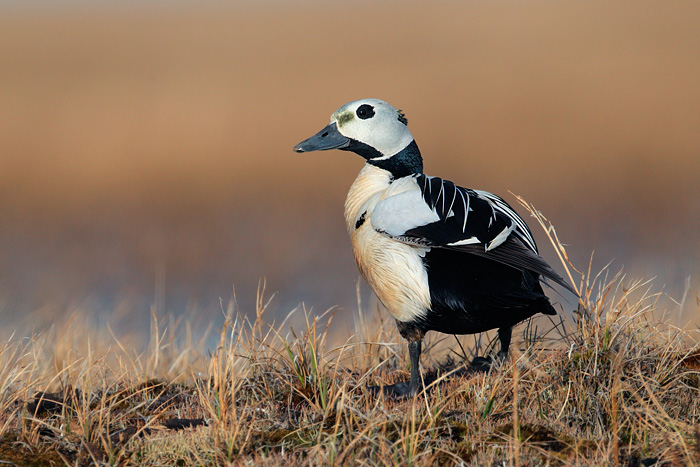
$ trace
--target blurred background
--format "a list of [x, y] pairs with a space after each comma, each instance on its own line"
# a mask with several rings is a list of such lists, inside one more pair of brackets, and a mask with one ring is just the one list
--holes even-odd
[[[365, 97], [378, 97], [404, 110], [424, 157], [426, 173], [451, 179], [461, 185], [496, 192], [524, 213], [509, 191], [535, 204], [554, 224], [574, 263], [585, 269], [594, 250], [593, 273], [612, 260], [611, 272], [624, 268], [628, 278], [654, 278], [653, 286], [679, 301], [690, 284], [684, 322], [697, 326], [695, 294], [700, 285], [700, 6], [697, 1], [433, 1], [344, 2], [298, 1], [30, 1], [6, 0], [0, 3], [0, 314], [3, 333], [38, 331], [76, 310], [123, 333], [147, 333], [151, 309], [193, 321], [195, 328], [224, 322], [222, 310], [234, 297], [242, 313], [254, 313], [258, 283], [266, 279], [266, 297], [274, 293], [268, 317], [280, 319], [301, 303], [318, 313], [338, 305], [337, 319], [350, 321], [356, 313], [358, 276], [343, 223], [344, 196], [364, 161], [357, 155], [337, 151], [299, 155], [290, 148], [323, 127], [332, 112], [346, 102]], [[540, 228], [530, 221], [544, 257], [562, 271]], [[373, 301], [367, 286], [359, 282], [363, 306]]]

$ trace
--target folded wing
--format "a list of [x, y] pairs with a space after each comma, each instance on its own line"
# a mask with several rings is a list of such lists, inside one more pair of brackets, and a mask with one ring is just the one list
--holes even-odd
[[375, 230], [402, 242], [434, 248], [442, 248], [484, 257], [523, 271], [532, 271], [555, 282], [575, 294], [575, 290], [564, 281], [539, 255], [535, 241], [526, 223], [503, 199], [491, 193], [460, 187], [449, 181], [421, 174], [413, 177], [415, 187], [385, 199], [377, 204], [372, 215], [372, 225]]

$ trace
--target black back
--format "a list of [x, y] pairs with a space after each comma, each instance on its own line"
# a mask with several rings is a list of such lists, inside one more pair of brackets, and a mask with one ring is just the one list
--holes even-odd
[[427, 267], [432, 306], [424, 321], [415, 324], [424, 331], [432, 330], [452, 334], [470, 334], [503, 327], [509, 327], [537, 313], [556, 314], [539, 282], [539, 275], [528, 271], [522, 272], [516, 269], [483, 257], [439, 248], [435, 248], [426, 254], [424, 261]]

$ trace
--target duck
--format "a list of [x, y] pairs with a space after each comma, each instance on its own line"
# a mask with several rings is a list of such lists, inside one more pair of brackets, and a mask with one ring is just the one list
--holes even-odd
[[385, 308], [394, 319], [400, 334], [408, 343], [410, 366], [410, 382], [385, 387], [385, 392], [399, 396], [414, 396], [424, 388], [419, 366], [423, 338], [428, 331], [457, 335], [472, 334], [497, 329], [500, 344], [499, 359], [505, 359], [510, 345], [513, 326], [536, 314], [557, 315], [542, 286], [548, 279], [573, 293], [577, 293], [539, 254], [535, 240], [527, 224], [505, 200], [489, 192], [461, 187], [448, 180], [424, 174], [422, 155], [408, 127], [408, 121], [402, 111], [379, 99], [362, 99], [345, 104], [331, 115], [329, 124], [317, 133], [294, 146], [293, 150], [298, 153], [337, 149], [354, 152], [366, 161], [350, 188], [345, 203], [344, 215], [354, 257], [360, 272]]

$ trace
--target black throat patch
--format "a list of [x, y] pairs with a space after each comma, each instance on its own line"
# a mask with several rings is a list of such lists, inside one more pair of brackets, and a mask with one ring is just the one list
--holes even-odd
[[371, 146], [356, 140], [350, 138], [350, 143], [345, 147], [339, 149], [353, 152], [368, 160], [375, 158], [382, 157], [382, 153], [377, 150]]
[[416, 174], [421, 174], [423, 171], [423, 163], [419, 148], [414, 139], [409, 145], [398, 153], [387, 159], [377, 160], [369, 159], [368, 163], [376, 166], [390, 172], [395, 179]]

